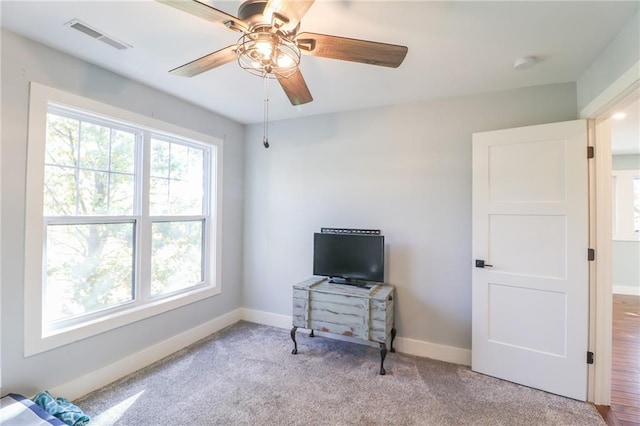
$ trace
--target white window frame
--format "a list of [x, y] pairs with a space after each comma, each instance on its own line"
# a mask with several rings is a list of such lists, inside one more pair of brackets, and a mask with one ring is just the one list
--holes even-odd
[[634, 179], [640, 179], [640, 170], [612, 170], [613, 180], [613, 241], [640, 241], [640, 232], [635, 232], [634, 227], [633, 204], [634, 206], [634, 193], [633, 185]]
[[[64, 345], [214, 296], [221, 292], [222, 173], [223, 141], [213, 137], [73, 94], [39, 84], [31, 81], [30, 91], [25, 227], [25, 330], [24, 349], [26, 357]], [[152, 137], [185, 141], [210, 147], [211, 165], [210, 180], [207, 185], [210, 192], [209, 219], [211, 223], [205, 236], [205, 251], [208, 255], [205, 264], [205, 279], [203, 284], [164, 297], [146, 298], [143, 303], [127, 303], [115, 309], [105, 310], [104, 315], [88, 315], [82, 321], [74, 322], [62, 328], [48, 328], [43, 322], [43, 277], [45, 272], [43, 254], [46, 229], [43, 214], [44, 192], [43, 188], [47, 116], [49, 104], [61, 105], [76, 110], [103, 117], [148, 132]], [[175, 219], [172, 215], [166, 219]]]

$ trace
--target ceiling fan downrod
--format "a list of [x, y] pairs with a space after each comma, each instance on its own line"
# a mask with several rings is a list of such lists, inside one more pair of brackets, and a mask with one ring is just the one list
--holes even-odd
[[264, 86], [265, 97], [264, 95], [264, 102], [263, 125], [263, 145], [265, 148], [269, 148], [268, 133], [268, 121], [269, 95], [268, 91], [269, 85], [269, 78], [266, 72], [263, 76]]

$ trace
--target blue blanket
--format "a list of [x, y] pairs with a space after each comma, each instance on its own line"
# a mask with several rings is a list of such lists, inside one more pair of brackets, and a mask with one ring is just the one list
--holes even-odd
[[49, 392], [45, 391], [40, 393], [34, 398], [34, 402], [52, 415], [61, 420], [67, 425], [72, 426], [84, 426], [91, 420], [81, 409], [63, 397], [54, 398]]
[[50, 414], [32, 401], [21, 395], [15, 394], [9, 394], [0, 399], [0, 424], [4, 426], [48, 426], [52, 425], [59, 426], [65, 426], [65, 423]]

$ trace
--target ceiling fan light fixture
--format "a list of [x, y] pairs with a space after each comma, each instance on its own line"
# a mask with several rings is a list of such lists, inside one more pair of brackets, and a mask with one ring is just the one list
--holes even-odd
[[534, 56], [525, 56], [519, 58], [514, 61], [513, 68], [518, 71], [525, 70], [529, 69], [536, 65], [539, 61], [539, 58], [538, 58]]
[[241, 67], [252, 74], [265, 78], [287, 78], [297, 71], [300, 60], [301, 53], [295, 42], [287, 39], [279, 33], [273, 33], [269, 31], [258, 31], [245, 34], [239, 39], [236, 52], [238, 56], [238, 62]]

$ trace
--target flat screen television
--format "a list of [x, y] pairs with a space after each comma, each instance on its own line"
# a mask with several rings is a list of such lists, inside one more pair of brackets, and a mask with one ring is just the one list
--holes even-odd
[[313, 275], [330, 277], [330, 282], [347, 284], [362, 285], [368, 282], [384, 282], [384, 236], [378, 235], [345, 234], [333, 233], [314, 233]]

